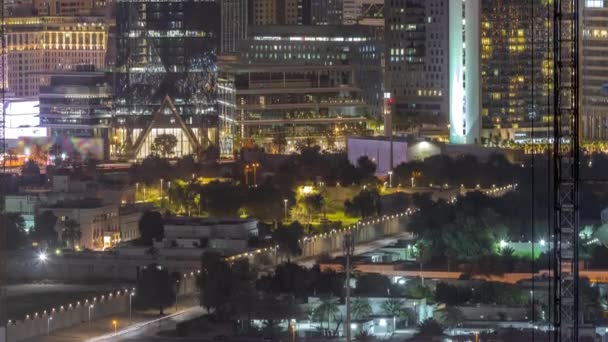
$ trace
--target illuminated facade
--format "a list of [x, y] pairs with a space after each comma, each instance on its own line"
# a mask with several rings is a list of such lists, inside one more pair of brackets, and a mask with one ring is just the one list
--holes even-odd
[[450, 0], [449, 5], [449, 96], [450, 144], [473, 144], [478, 143], [480, 132], [480, 97], [481, 93], [480, 82], [480, 0]]
[[33, 7], [34, 13], [40, 16], [75, 16], [90, 15], [96, 12], [101, 13], [106, 5], [106, 0], [33, 0]]
[[221, 53], [224, 54], [235, 53], [237, 50], [237, 45], [239, 41], [247, 38], [248, 16], [248, 0], [221, 0]]
[[583, 139], [592, 140], [608, 140], [608, 134], [608, 10], [608, 0], [586, 0], [583, 10], [582, 59], [581, 71], [583, 80], [581, 84], [582, 92], [582, 113], [581, 122]]
[[97, 139], [104, 150], [103, 156], [107, 158], [108, 138], [108, 129], [111, 122], [111, 104], [112, 92], [110, 86], [110, 80], [104, 72], [98, 72], [90, 66], [77, 66], [74, 71], [51, 74], [49, 85], [40, 87], [40, 125], [47, 128], [52, 141], [56, 142], [60, 145], [69, 138]]
[[416, 126], [423, 124], [440, 124], [444, 127], [448, 120], [447, 100], [448, 36], [448, 2], [443, 0], [387, 0], [384, 5], [385, 21], [385, 41], [386, 45], [385, 62], [385, 84], [386, 92], [390, 92], [393, 103], [393, 126], [396, 131], [407, 131]]
[[536, 136], [545, 136], [546, 132], [543, 128], [550, 122], [552, 114], [548, 99], [554, 95], [550, 87], [553, 66], [551, 57], [552, 23], [553, 17], [546, 12], [554, 6], [546, 0], [520, 1], [498, 0], [482, 0], [481, 29], [482, 116], [484, 132], [484, 139], [497, 140], [528, 141], [532, 135], [532, 126]]
[[159, 134], [173, 134], [181, 143], [174, 152], [175, 157], [200, 151], [217, 144], [216, 81], [216, 56], [220, 45], [221, 13], [219, 2], [214, 0], [193, 0], [181, 1], [177, 0], [157, 1], [121, 0], [116, 3], [117, 59], [115, 71], [115, 113], [113, 137], [113, 149], [128, 157], [143, 158], [149, 154], [149, 140]]
[[34, 97], [38, 95], [39, 87], [48, 83], [48, 78], [46, 74], [61, 70], [70, 70], [80, 64], [91, 64], [99, 68], [104, 67], [107, 42], [107, 23], [104, 18], [94, 17], [20, 17], [6, 19], [6, 68], [5, 72], [8, 91], [19, 97]]

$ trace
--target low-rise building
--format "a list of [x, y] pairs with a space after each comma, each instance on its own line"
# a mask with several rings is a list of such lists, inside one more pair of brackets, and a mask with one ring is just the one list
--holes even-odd
[[226, 251], [241, 251], [246, 249], [249, 238], [258, 235], [257, 220], [250, 219], [220, 218], [171, 217], [166, 219], [164, 225], [164, 239], [161, 244], [162, 247], [187, 248], [208, 248]]
[[39, 212], [50, 211], [58, 218], [55, 228], [61, 241], [62, 239], [62, 231], [69, 220], [72, 220], [76, 222], [80, 231], [80, 240], [74, 242], [80, 247], [95, 250], [103, 250], [117, 244], [121, 239], [121, 232], [119, 228], [119, 208], [118, 204], [104, 204], [98, 199], [85, 199], [77, 201], [69, 201], [59, 202], [54, 205], [39, 208]]

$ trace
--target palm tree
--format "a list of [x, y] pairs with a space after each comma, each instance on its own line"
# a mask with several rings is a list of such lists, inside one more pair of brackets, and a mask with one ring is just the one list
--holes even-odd
[[396, 329], [396, 317], [399, 316], [399, 317], [404, 316], [405, 312], [404, 303], [401, 299], [391, 298], [384, 301], [381, 305], [381, 307], [385, 314], [393, 317], [393, 331], [397, 330]]
[[330, 331], [331, 323], [332, 319], [335, 319], [339, 312], [338, 302], [338, 298], [331, 296], [324, 296], [320, 298], [320, 304], [315, 308], [313, 313], [313, 317], [315, 321], [321, 322], [321, 329], [323, 329], [323, 322], [327, 319], [327, 327], [326, 331]]
[[351, 304], [351, 311], [352, 315], [355, 320], [363, 319], [369, 317], [372, 313], [372, 309], [368, 299], [366, 298], [356, 298]]
[[[81, 235], [80, 224], [76, 221], [72, 219], [69, 219], [63, 223], [64, 226], [62, 230], [61, 235], [62, 241], [70, 247], [74, 247], [80, 243]], [[74, 243], [76, 240], [77, 244]]]

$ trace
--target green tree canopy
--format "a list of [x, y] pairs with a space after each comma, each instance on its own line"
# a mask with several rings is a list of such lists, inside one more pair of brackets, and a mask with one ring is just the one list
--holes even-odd
[[154, 153], [156, 153], [165, 158], [174, 154], [175, 153], [175, 149], [177, 145], [177, 139], [174, 135], [170, 134], [161, 134], [156, 136], [152, 144], [151, 149]]
[[164, 315], [164, 309], [174, 304], [176, 299], [176, 283], [170, 275], [167, 269], [157, 264], [151, 264], [144, 267], [140, 272], [136, 287], [137, 296], [134, 297], [136, 306], [143, 309], [153, 308], [159, 310], [160, 314]]
[[162, 215], [157, 211], [146, 211], [142, 216], [138, 224], [139, 232], [140, 230], [141, 241], [143, 245], [150, 246], [153, 244], [153, 241], [161, 241], [164, 236], [164, 221]]

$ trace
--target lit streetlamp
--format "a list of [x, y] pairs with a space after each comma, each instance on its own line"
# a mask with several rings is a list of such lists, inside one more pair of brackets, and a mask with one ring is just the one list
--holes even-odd
[[131, 325], [132, 323], [132, 298], [135, 294], [135, 292], [134, 291], [129, 294], [129, 319]]
[[253, 177], [254, 187], [257, 187], [257, 176], [256, 172], [258, 167], [260, 167], [260, 164], [256, 162], [255, 162], [251, 164], [251, 165], [253, 169]]
[[162, 177], [160, 180], [160, 202], [162, 208], [163, 196], [163, 186], [164, 180]]
[[117, 332], [117, 324], [118, 324], [117, 320], [113, 320], [112, 323], [112, 325], [114, 329], [114, 333], [116, 336]]
[[392, 188], [392, 177], [393, 171], [391, 170], [392, 171], [388, 171], [389, 179], [389, 188]]
[[146, 201], [146, 188], [144, 185], [143, 190], [143, 199], [145, 203]]
[[247, 187], [249, 184], [249, 177], [250, 167], [248, 163], [247, 166], [246, 164], [244, 170], [245, 176], [245, 180]]
[[90, 329], [91, 326], [91, 311], [94, 307], [94, 305], [92, 304], [88, 306], [88, 323]]
[[135, 197], [135, 201], [137, 204], [138, 196], [139, 186], [139, 182], [136, 182], [135, 184], [136, 188]]
[[414, 184], [415, 178], [413, 177], [411, 177], [411, 187], [414, 188], [415, 186], [415, 182]]
[[50, 330], [51, 322], [53, 318], [52, 316], [49, 316], [47, 320], [47, 335], [50, 335]]

